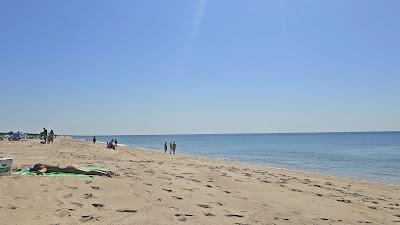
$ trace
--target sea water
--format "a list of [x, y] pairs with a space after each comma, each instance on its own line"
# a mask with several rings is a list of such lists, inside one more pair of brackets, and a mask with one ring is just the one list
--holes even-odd
[[[175, 141], [177, 145], [177, 154], [189, 154], [259, 165], [264, 165], [316, 173], [345, 177], [362, 180], [366, 180], [396, 184], [400, 184], [400, 132], [364, 132], [362, 133], [327, 133], [259, 134], [210, 134], [188, 135], [145, 135], [97, 136], [97, 140], [105, 142], [116, 138], [119, 143], [135, 147], [162, 152], [164, 142], [168, 142], [168, 153], [169, 151], [169, 142]], [[72, 136], [76, 138], [91, 141], [93, 136]]]

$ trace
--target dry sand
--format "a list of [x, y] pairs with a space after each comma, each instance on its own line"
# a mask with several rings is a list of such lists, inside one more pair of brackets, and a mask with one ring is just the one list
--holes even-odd
[[358, 181], [265, 167], [253, 166], [197, 157], [172, 155], [123, 147], [119, 147], [116, 151], [107, 150], [104, 144], [94, 144], [60, 137], [52, 144], [44, 145], [35, 140], [16, 142], [0, 141], [0, 156], [13, 157], [16, 165], [30, 166], [38, 162], [64, 165], [69, 164], [107, 166], [121, 175], [115, 178], [99, 177], [88, 180], [84, 180], [68, 177], [19, 176], [14, 174], [6, 177], [0, 177], [0, 224], [44, 224], [119, 224], [239, 224], [400, 224], [400, 186]]

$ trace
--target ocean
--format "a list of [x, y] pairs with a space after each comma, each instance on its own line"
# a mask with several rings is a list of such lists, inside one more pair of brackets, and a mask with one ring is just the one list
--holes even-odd
[[[177, 145], [177, 154], [187, 154], [222, 159], [250, 164], [270, 166], [336, 176], [394, 184], [400, 184], [400, 132], [355, 132], [353, 133], [284, 133], [246, 134], [209, 134], [187, 135], [121, 135], [97, 136], [97, 140], [104, 142], [109, 141], [113, 138], [117, 139], [119, 143], [135, 147], [154, 151], [163, 152], [163, 143], [175, 141]], [[73, 136], [73, 138], [91, 141], [93, 136]]]

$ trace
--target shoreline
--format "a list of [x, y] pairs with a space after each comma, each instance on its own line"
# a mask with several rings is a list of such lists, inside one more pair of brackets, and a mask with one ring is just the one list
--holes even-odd
[[362, 223], [383, 224], [400, 223], [400, 186], [378, 183], [366, 182], [263, 166], [249, 165], [218, 159], [195, 156], [165, 154], [126, 146], [122, 146], [115, 150], [108, 150], [101, 144], [60, 137], [51, 144], [40, 144], [38, 140], [31, 140], [20, 142], [0, 141], [0, 155], [14, 158], [14, 165], [29, 166], [39, 162], [64, 165], [71, 163], [81, 166], [90, 165], [107, 167], [121, 175], [113, 178], [101, 177], [85, 180], [63, 177], [21, 176], [14, 173], [10, 176], [0, 177], [0, 190], [6, 190], [7, 195], [0, 195], [0, 216], [5, 224], [32, 224], [33, 222], [41, 224], [118, 224], [217, 224], [338, 224], [358, 224]]
[[[359, 182], [379, 184], [396, 186], [400, 186], [400, 184], [373, 180], [363, 179], [359, 179], [351, 177], [342, 176], [338, 175], [321, 173], [317, 172], [300, 170], [301, 169], [294, 169], [283, 167], [279, 167], [278, 165], [274, 165], [263, 163], [258, 163], [260, 164], [255, 163], [253, 164], [249, 162], [238, 160], [232, 160], [221, 158], [216, 158], [196, 155], [183, 153], [179, 153], [180, 156], [192, 157], [201, 158], [208, 160], [213, 160], [222, 161], [226, 162], [239, 164], [243, 166], [250, 166], [263, 167], [267, 169], [273, 169], [282, 170], [290, 172], [294, 172], [313, 175], [323, 176], [342, 179], [346, 180]], [[127, 144], [118, 143], [118, 146], [122, 146], [128, 148], [132, 150], [140, 150], [153, 152], [163, 154], [162, 150], [158, 150], [154, 149], [140, 147]], [[72, 139], [73, 140], [86, 142], [85, 139], [79, 139], [72, 136], [64, 136]], [[96, 141], [99, 143], [106, 144], [106, 142]], [[371, 132], [364, 132], [367, 133], [373, 133]], [[344, 131], [339, 133], [345, 133]], [[330, 132], [333, 133], [338, 133], [336, 132]]]

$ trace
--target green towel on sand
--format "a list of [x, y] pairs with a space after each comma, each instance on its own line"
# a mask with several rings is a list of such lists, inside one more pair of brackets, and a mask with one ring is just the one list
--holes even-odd
[[[86, 179], [90, 179], [94, 178], [94, 175], [75, 174], [73, 173], [46, 173], [42, 175], [38, 175], [35, 173], [31, 172], [28, 170], [22, 170], [17, 172], [16, 173], [16, 174], [26, 176], [32, 175], [33, 176], [38, 176], [57, 177], [70, 177]], [[91, 165], [86, 166], [82, 167], [82, 169], [87, 170], [102, 170], [107, 171], [108, 169], [107, 167], [103, 166], [98, 167]]]

